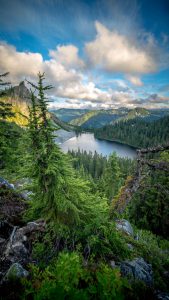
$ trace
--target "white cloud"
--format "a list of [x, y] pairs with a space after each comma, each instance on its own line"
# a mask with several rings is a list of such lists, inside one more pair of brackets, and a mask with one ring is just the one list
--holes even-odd
[[41, 54], [39, 53], [23, 52], [17, 52], [15, 47], [12, 46], [1, 42], [0, 47], [0, 68], [1, 72], [5, 72], [9, 71], [10, 73], [10, 78], [13, 82], [17, 82], [17, 81], [25, 78], [25, 76], [36, 76], [39, 71], [42, 71], [43, 67], [43, 59]]
[[79, 68], [83, 68], [85, 64], [84, 64], [83, 60], [79, 58], [78, 52], [78, 48], [76, 46], [72, 45], [68, 45], [64, 46], [57, 46], [56, 50], [50, 50], [49, 52], [50, 56], [56, 60], [58, 62], [62, 64], [67, 67]]
[[[128, 87], [127, 82], [121, 79], [112, 79], [111, 81], [107, 81], [103, 86], [95, 84], [94, 80], [84, 72], [83, 73], [71, 67], [60, 62], [53, 56], [46, 60], [45, 61], [40, 53], [22, 52], [17, 51], [15, 47], [4, 43], [0, 43], [0, 74], [7, 71], [11, 72], [9, 78], [12, 83], [19, 83], [19, 81], [25, 79], [25, 77], [33, 81], [37, 80], [37, 73], [40, 71], [45, 72], [46, 80], [55, 87], [51, 91], [54, 97], [50, 94], [51, 99], [61, 98], [55, 105], [53, 102], [53, 107], [63, 107], [82, 108], [86, 107], [91, 108], [115, 108], [123, 106], [129, 107], [133, 107], [138, 105], [142, 105], [146, 102], [153, 105], [159, 105], [164, 103], [168, 104], [168, 98], [154, 96], [146, 100], [139, 98], [134, 89]], [[126, 78], [136, 85], [141, 86], [141, 81], [137, 75], [133, 74], [127, 73]], [[107, 28], [103, 28], [106, 32]], [[109, 88], [109, 86], [113, 86], [113, 88]]]
[[97, 88], [93, 82], [89, 82], [85, 84], [81, 81], [80, 81], [73, 84], [68, 84], [67, 86], [63, 85], [60, 85], [57, 90], [58, 96], [66, 98], [76, 99], [77, 98], [82, 100], [101, 101], [106, 101], [111, 99], [111, 95], [109, 92], [101, 90], [102, 89]]
[[95, 40], [85, 44], [85, 49], [90, 61], [93, 65], [98, 66], [107, 71], [114, 72], [121, 72], [125, 73], [130, 74], [136, 73], [141, 74], [152, 72], [156, 70], [156, 66], [155, 62], [148, 52], [148, 51], [144, 50], [137, 46], [135, 41], [131, 40], [126, 36], [120, 34], [115, 31], [111, 31], [99, 22], [95, 23], [97, 34]]
[[1, 42], [0, 47], [0, 68], [1, 72], [10, 71], [10, 80], [14, 83], [18, 83], [18, 81], [26, 78], [30, 78], [34, 81], [37, 76], [38, 71], [45, 72], [47, 78], [52, 84], [57, 85], [62, 82], [78, 82], [81, 78], [81, 74], [77, 72], [73, 69], [66, 69], [64, 65], [52, 58], [48, 60], [43, 60], [41, 53], [24, 52], [20, 52], [16, 50], [16, 48], [10, 45]]
[[47, 80], [52, 82], [51, 83], [57, 86], [59, 84], [65, 82], [69, 83], [70, 82], [76, 82], [80, 80], [81, 78], [81, 74], [72, 69], [67, 70], [62, 64], [58, 62], [53, 59], [50, 59], [48, 62], [47, 60], [43, 62], [43, 70], [46, 74]]
[[134, 85], [139, 86], [143, 86], [143, 82], [141, 80], [138, 76], [131, 75], [127, 75], [126, 78]]

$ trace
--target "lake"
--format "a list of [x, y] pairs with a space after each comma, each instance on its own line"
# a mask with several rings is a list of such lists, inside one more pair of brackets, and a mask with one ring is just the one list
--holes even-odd
[[78, 151], [78, 149], [89, 152], [90, 150], [93, 154], [96, 150], [96, 152], [103, 155], [104, 156], [109, 156], [111, 153], [116, 152], [117, 156], [122, 157], [127, 157], [133, 159], [136, 157], [136, 150], [128, 145], [122, 144], [115, 142], [108, 141], [97, 139], [93, 136], [95, 135], [91, 133], [82, 133], [81, 135], [72, 137], [60, 144], [61, 149], [66, 153], [69, 149], [70, 150]]

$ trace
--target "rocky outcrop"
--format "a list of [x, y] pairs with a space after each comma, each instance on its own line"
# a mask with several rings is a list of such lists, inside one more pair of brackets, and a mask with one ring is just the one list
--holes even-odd
[[131, 225], [127, 220], [123, 219], [119, 220], [116, 220], [116, 228], [121, 231], [130, 236], [134, 236], [133, 229]]
[[120, 263], [120, 269], [123, 276], [127, 276], [128, 277], [132, 280], [138, 280], [143, 281], [146, 285], [151, 286], [152, 286], [153, 282], [153, 277], [152, 266], [146, 262], [145, 261], [143, 258], [137, 258], [131, 261], [125, 261]]
[[4, 278], [4, 280], [16, 280], [23, 277], [28, 277], [29, 273], [28, 271], [24, 269], [20, 263], [14, 263], [14, 265], [13, 263], [7, 272]]
[[32, 243], [36, 238], [36, 234], [43, 233], [45, 229], [45, 222], [42, 220], [35, 222], [28, 222], [25, 226], [21, 227], [11, 225], [6, 222], [1, 222], [0, 231], [0, 242], [1, 240], [0, 248], [0, 252], [1, 278], [9, 278], [11, 273], [15, 270], [17, 275], [23, 273], [22, 266], [26, 265], [32, 261], [31, 255], [32, 249]]
[[31, 244], [32, 242], [35, 238], [35, 233], [38, 232], [43, 232], [44, 230], [45, 225], [44, 221], [39, 220], [41, 221], [34, 222], [30, 222], [25, 226], [24, 227], [12, 226], [12, 230], [10, 230], [10, 233], [8, 237], [5, 241], [5, 248], [2, 254], [2, 260], [6, 260], [12, 262], [10, 263], [19, 262], [26, 263], [29, 259], [31, 252]]
[[[32, 261], [31, 260], [32, 242], [36, 239], [36, 235], [44, 231], [45, 225], [44, 221], [40, 220], [36, 222], [30, 222], [26, 224], [22, 219], [22, 215], [27, 207], [27, 203], [19, 193], [13, 188], [9, 182], [2, 178], [0, 178], [0, 261], [1, 271], [0, 277], [4, 277], [5, 274], [13, 264], [19, 263], [23, 266]], [[14, 267], [18, 267], [18, 265], [14, 265]]]
[[10, 91], [10, 95], [16, 99], [18, 100], [25, 101], [29, 103], [30, 103], [30, 92], [28, 88], [26, 86], [24, 81], [22, 81], [18, 86], [14, 86]]

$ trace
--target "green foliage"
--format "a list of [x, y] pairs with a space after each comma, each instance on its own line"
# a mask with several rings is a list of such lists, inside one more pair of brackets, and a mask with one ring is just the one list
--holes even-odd
[[71, 121], [70, 124], [74, 125], [78, 125], [78, 126], [82, 125], [88, 120], [92, 117], [96, 115], [99, 115], [97, 114], [102, 112], [97, 110], [96, 111], [94, 110], [91, 111], [87, 112], [81, 116]]
[[[0, 158], [10, 173], [11, 167], [15, 163], [16, 170], [20, 172], [19, 176], [28, 179], [29, 187], [32, 192], [32, 196], [26, 218], [33, 219], [43, 218], [47, 221], [46, 232], [36, 236], [33, 245], [32, 256], [33, 260], [37, 265], [30, 265], [30, 278], [22, 280], [25, 288], [24, 294], [20, 295], [21, 299], [100, 299], [104, 300], [115, 299], [137, 299], [149, 297], [146, 287], [135, 282], [133, 286], [126, 283], [121, 277], [118, 268], [111, 269], [108, 262], [112, 259], [116, 262], [140, 256], [153, 265], [155, 288], [167, 290], [167, 282], [164, 275], [169, 266], [168, 255], [168, 242], [155, 236], [150, 232], [138, 230], [139, 240], [135, 240], [117, 230], [114, 220], [110, 220], [115, 214], [110, 215], [109, 200], [116, 201], [125, 181], [134, 172], [135, 162], [128, 159], [120, 159], [113, 153], [108, 159], [97, 154], [82, 152], [72, 152], [67, 155], [63, 154], [54, 141], [56, 129], [53, 124], [47, 107], [48, 103], [44, 93], [51, 87], [43, 85], [44, 75], [38, 74], [38, 85], [30, 84], [36, 91], [37, 97], [31, 90], [31, 105], [29, 109], [28, 127], [23, 130], [8, 121], [11, 111], [11, 106], [1, 105], [0, 126]], [[148, 229], [167, 238], [168, 226], [168, 176], [162, 171], [150, 173], [142, 183], [142, 188], [135, 194], [132, 202], [126, 214], [138, 227]], [[120, 138], [129, 135], [133, 144], [136, 134], [131, 138], [133, 127], [137, 128], [138, 124], [134, 123], [126, 123], [127, 129], [122, 136], [123, 125], [115, 125]], [[168, 152], [164, 152], [160, 159], [168, 161]], [[145, 131], [148, 137], [151, 137], [153, 130], [150, 125], [150, 131]], [[161, 140], [165, 140], [167, 135], [164, 129], [164, 134]], [[139, 142], [143, 146], [143, 138], [141, 134]], [[160, 126], [166, 126], [164, 118]], [[19, 144], [13, 141], [19, 136]], [[142, 132], [146, 127], [140, 123], [141, 128]], [[132, 252], [129, 248], [128, 243], [133, 246]], [[18, 168], [19, 164], [23, 173]]]
[[132, 222], [140, 228], [150, 230], [154, 233], [162, 236], [168, 239], [169, 226], [168, 222], [169, 216], [169, 196], [168, 191], [169, 181], [169, 177], [167, 173], [162, 171], [154, 171], [148, 176], [146, 178], [143, 182], [141, 187], [138, 192], [134, 194], [133, 198], [128, 208], [128, 215]]
[[[5, 87], [9, 86], [9, 82], [4, 82], [3, 79], [4, 78], [9, 74], [8, 71], [7, 73], [1, 74], [0, 75], [0, 89], [1, 87], [0, 94], [0, 99], [1, 97], [0, 106], [0, 119], [5, 120], [9, 117], [13, 116], [12, 109], [12, 105], [9, 103], [5, 103], [7, 102], [2, 101], [2, 96], [3, 98], [6, 94], [7, 88]], [[1, 88], [2, 87], [4, 88]]]
[[3, 86], [4, 88], [0, 90], [0, 168], [1, 170], [8, 169], [8, 172], [13, 171], [16, 167], [17, 150], [18, 146], [18, 139], [20, 135], [20, 131], [19, 127], [12, 123], [8, 122], [8, 118], [10, 118], [15, 115], [12, 111], [12, 104], [4, 101], [2, 98], [5, 94], [6, 90], [5, 87], [9, 85], [9, 83], [3, 82], [3, 78], [7, 76], [9, 74], [7, 73], [0, 75], [0, 87]]
[[82, 258], [75, 252], [70, 254], [68, 253], [60, 253], [58, 259], [52, 262], [53, 263], [42, 272], [36, 266], [31, 266], [31, 281], [24, 280], [24, 284], [26, 288], [25, 295], [25, 299], [31, 296], [35, 299], [41, 300], [43, 299], [47, 300], [54, 299], [100, 299], [104, 300], [113, 299], [124, 299], [123, 294], [123, 289], [127, 287], [125, 280], [122, 279], [118, 270], [114, 270], [102, 263], [97, 265], [91, 262], [84, 268]]
[[117, 157], [115, 153], [114, 153], [110, 156], [109, 156], [107, 168], [105, 169], [104, 180], [105, 189], [106, 195], [110, 201], [116, 195], [118, 191], [120, 186], [121, 186], [122, 176], [118, 162]]
[[93, 193], [98, 193], [103, 196], [110, 200], [115, 197], [121, 187], [124, 183], [128, 175], [133, 174], [135, 166], [135, 161], [127, 158], [123, 158], [117, 157], [114, 152], [108, 159], [100, 155], [96, 151], [93, 155], [91, 152], [87, 153], [86, 151], [82, 152], [80, 150], [76, 152], [72, 151], [67, 152], [72, 159], [72, 165], [84, 179], [90, 181], [91, 188]]
[[[54, 141], [54, 129], [49, 118], [47, 107], [47, 101], [44, 95], [45, 91], [51, 87], [47, 86], [43, 86], [44, 75], [39, 74], [39, 79], [38, 86], [34, 86], [38, 92], [38, 96], [36, 100], [34, 94], [32, 94], [32, 107], [30, 108], [29, 129], [29, 133], [30, 147], [32, 151], [28, 153], [27, 162], [29, 159], [30, 165], [28, 169], [29, 175], [33, 180], [34, 185], [33, 189], [34, 193], [32, 204], [29, 212], [31, 217], [37, 218], [42, 217], [49, 221], [57, 224], [58, 222], [71, 226], [80, 223], [86, 222], [91, 218], [93, 218], [94, 211], [94, 207], [99, 207], [97, 198], [92, 195], [86, 182], [77, 177], [69, 162], [67, 157], [61, 151]], [[105, 200], [103, 199], [103, 207], [105, 207]]]
[[155, 288], [161, 290], [168, 290], [168, 278], [163, 274], [167, 273], [169, 266], [168, 252], [169, 246], [169, 241], [163, 239], [155, 235], [150, 231], [144, 230], [139, 230], [135, 228], [136, 233], [138, 237], [137, 241], [130, 238], [131, 237], [126, 237], [126, 243], [128, 239], [128, 243], [132, 244], [134, 248], [133, 253], [134, 255], [138, 257], [139, 256], [144, 257], [145, 260], [151, 264], [153, 269], [154, 285]]
[[116, 123], [112, 125], [107, 125], [102, 128], [95, 130], [95, 137], [110, 140], [117, 141], [131, 145], [138, 148], [141, 147], [151, 147], [160, 144], [168, 143], [167, 142], [169, 139], [169, 115], [156, 121], [150, 122], [145, 122], [144, 120], [134, 119]]

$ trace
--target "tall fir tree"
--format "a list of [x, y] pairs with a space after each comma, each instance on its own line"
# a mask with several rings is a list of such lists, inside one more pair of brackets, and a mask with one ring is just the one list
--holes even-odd
[[67, 225], [73, 225], [81, 222], [92, 216], [98, 204], [98, 209], [102, 209], [100, 203], [91, 195], [87, 184], [76, 176], [74, 171], [70, 164], [66, 155], [62, 153], [58, 145], [55, 144], [54, 137], [55, 128], [52, 124], [49, 112], [47, 107], [48, 101], [45, 96], [45, 91], [52, 87], [43, 85], [44, 74], [38, 74], [39, 80], [38, 85], [30, 84], [37, 91], [37, 98], [32, 92], [32, 105], [30, 109], [29, 126], [30, 149], [29, 154], [30, 168], [29, 177], [33, 178], [34, 186], [34, 194], [29, 212], [35, 217], [43, 217], [47, 220], [56, 224], [63, 223]]
[[117, 194], [118, 191], [120, 186], [121, 180], [122, 175], [120, 171], [119, 163], [117, 159], [117, 157], [115, 153], [113, 153], [109, 158], [107, 167], [104, 174], [104, 180], [105, 190], [107, 198], [111, 201], [113, 197]]

